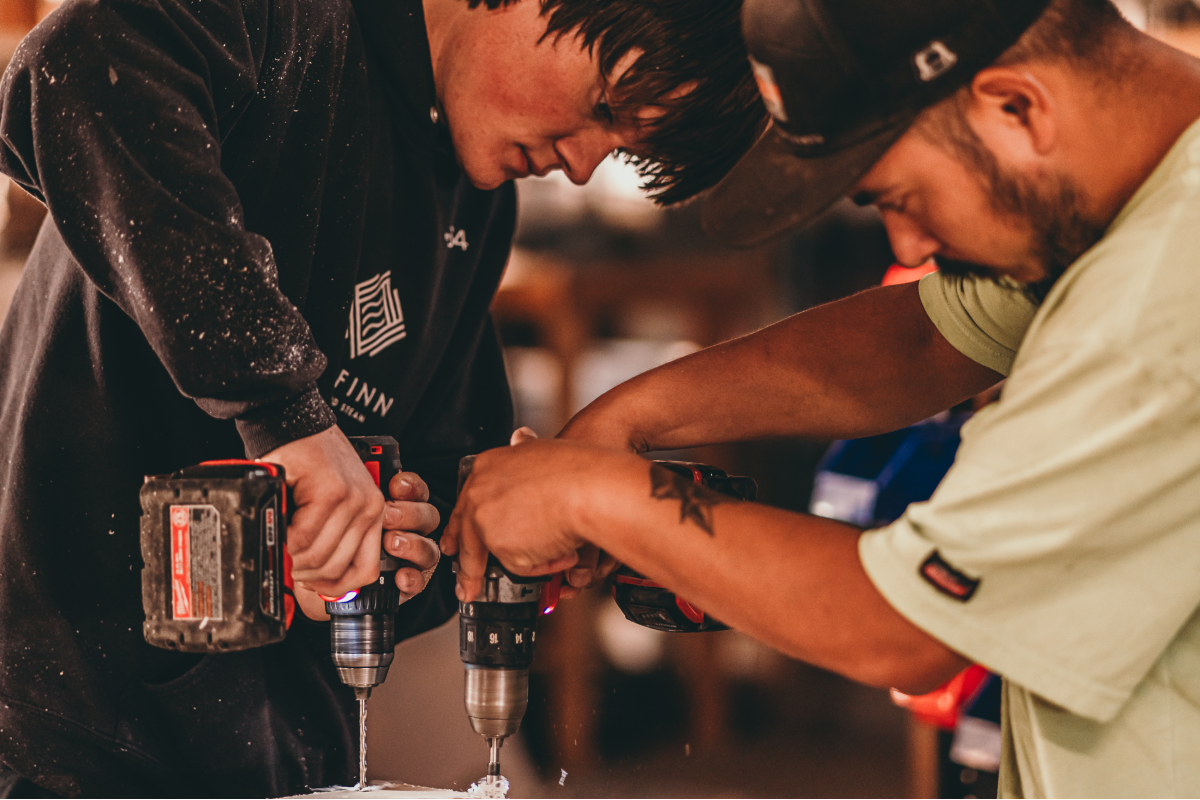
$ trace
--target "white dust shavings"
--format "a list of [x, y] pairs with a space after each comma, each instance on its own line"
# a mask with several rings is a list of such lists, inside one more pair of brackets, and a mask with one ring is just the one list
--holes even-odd
[[[307, 789], [309, 792], [332, 798], [351, 798], [360, 796], [360, 792], [378, 792], [374, 797], [387, 798], [398, 798], [426, 800], [430, 798], [466, 798], [473, 800], [479, 796], [467, 792], [425, 787], [399, 782], [378, 781], [361, 788], [357, 786], [333, 786]], [[293, 796], [282, 800], [301, 800], [311, 798], [311, 794]]]
[[510, 787], [509, 781], [504, 776], [500, 776], [497, 782], [491, 783], [486, 776], [477, 783], [473, 784], [468, 790], [467, 794], [473, 797], [484, 798], [506, 798]]
[[108, 68], [108, 77], [111, 84], [115, 85], [118, 80], [118, 76], [114, 68], [110, 65]]
[[561, 775], [558, 783], [560, 786], [564, 786], [568, 773], [565, 769], [560, 769]]

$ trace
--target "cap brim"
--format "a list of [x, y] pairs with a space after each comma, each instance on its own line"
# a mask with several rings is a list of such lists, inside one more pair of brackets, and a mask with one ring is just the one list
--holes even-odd
[[773, 123], [726, 177], [714, 188], [705, 202], [702, 216], [705, 230], [715, 240], [735, 246], [752, 246], [804, 224], [825, 209], [857, 182], [907, 129], [912, 119], [898, 120], [882, 132], [860, 143], [820, 158], [804, 158], [796, 154], [796, 147]]

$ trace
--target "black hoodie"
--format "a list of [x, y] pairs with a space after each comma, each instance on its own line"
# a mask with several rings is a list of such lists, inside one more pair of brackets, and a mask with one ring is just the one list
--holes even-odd
[[[68, 0], [21, 43], [0, 85], [0, 169], [47, 203], [49, 213], [0, 336], [0, 762], [59, 795], [276, 795], [353, 779], [357, 739], [350, 698], [328, 662], [328, 627], [298, 618], [284, 644], [203, 658], [157, 650], [142, 641], [138, 493], [142, 478], [213, 458], [254, 456], [337, 423], [348, 435], [389, 434], [399, 441], [405, 466], [426, 478], [444, 520], [452, 507], [457, 458], [504, 442], [511, 427], [511, 402], [488, 308], [507, 258], [515, 214], [514, 190], [478, 191], [464, 178], [437, 114], [421, 0]], [[443, 622], [454, 612], [453, 579], [444, 563], [426, 592], [402, 606], [396, 631], [402, 639]]]

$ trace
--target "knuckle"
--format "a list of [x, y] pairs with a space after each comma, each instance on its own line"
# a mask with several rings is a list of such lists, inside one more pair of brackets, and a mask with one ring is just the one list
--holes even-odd
[[352, 495], [353, 489], [351, 485], [344, 481], [330, 480], [325, 486], [325, 500], [331, 505], [339, 505], [345, 502]]

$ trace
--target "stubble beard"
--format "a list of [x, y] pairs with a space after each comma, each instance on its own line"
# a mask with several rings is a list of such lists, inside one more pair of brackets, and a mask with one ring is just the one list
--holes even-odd
[[[1058, 280], [1075, 261], [1102, 238], [1108, 223], [1089, 219], [1080, 211], [1081, 193], [1076, 182], [1063, 174], [1054, 174], [1040, 180], [1002, 168], [995, 156], [979, 138], [964, 118], [948, 132], [947, 141], [953, 153], [974, 174], [987, 194], [991, 208], [999, 215], [1015, 221], [1029, 230], [1029, 260], [1044, 271], [1044, 278], [1023, 284], [1025, 294], [1040, 304]], [[943, 273], [960, 276], [975, 276], [996, 280], [1002, 276], [998, 270], [988, 265], [938, 256], [934, 259]]]

